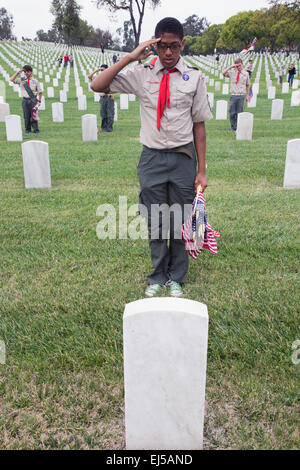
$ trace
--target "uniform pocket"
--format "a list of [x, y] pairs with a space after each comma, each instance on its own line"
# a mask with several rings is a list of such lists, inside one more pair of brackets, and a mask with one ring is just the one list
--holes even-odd
[[149, 107], [157, 109], [158, 98], [159, 96], [160, 83], [148, 83], [143, 86], [143, 103], [145, 107]]
[[192, 107], [195, 90], [191, 87], [187, 88], [187, 87], [182, 88], [177, 87], [176, 94], [176, 106], [177, 108], [181, 108]]

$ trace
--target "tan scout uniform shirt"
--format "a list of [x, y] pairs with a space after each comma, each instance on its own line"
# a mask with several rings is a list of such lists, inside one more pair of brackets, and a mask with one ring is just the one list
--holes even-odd
[[[30, 87], [35, 96], [39, 93], [43, 92], [42, 91], [40, 84], [36, 79], [32, 78], [30, 80]], [[22, 82], [21, 78], [16, 78], [14, 82], [16, 84], [20, 85], [21, 94], [23, 98], [29, 98], [29, 96], [22, 83]], [[28, 82], [26, 78], [27, 84]]]
[[166, 105], [161, 121], [161, 131], [157, 130], [157, 108], [160, 85], [164, 68], [158, 58], [154, 66], [139, 66], [132, 70], [116, 75], [110, 86], [110, 92], [114, 93], [121, 92], [134, 94], [140, 98], [141, 127], [140, 138], [141, 143], [149, 148], [162, 149], [170, 149], [182, 146], [193, 142], [193, 123], [202, 122], [212, 118], [207, 96], [206, 86], [199, 70], [191, 68], [180, 58], [176, 66], [177, 71], [169, 75], [170, 99], [170, 109]]
[[231, 86], [230, 93], [233, 95], [242, 95], [246, 94], [246, 86], [250, 86], [250, 80], [248, 72], [245, 70], [240, 71], [240, 75], [238, 84], [236, 84], [236, 83], [238, 72], [236, 69], [230, 69], [225, 75], [225, 76], [230, 78], [231, 82]]

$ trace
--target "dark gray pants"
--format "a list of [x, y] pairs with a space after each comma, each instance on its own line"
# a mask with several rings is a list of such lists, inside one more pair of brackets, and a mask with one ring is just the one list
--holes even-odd
[[[170, 279], [183, 285], [189, 264], [189, 256], [181, 236], [181, 226], [187, 215], [184, 206], [190, 207], [195, 196], [194, 183], [196, 175], [196, 160], [193, 145], [189, 149], [193, 155], [193, 159], [183, 153], [167, 152], [162, 150], [150, 149], [144, 146], [138, 167], [138, 172], [140, 184], [140, 193], [141, 215], [146, 215], [148, 223], [149, 241], [151, 258], [154, 270], [148, 277], [149, 283], [163, 285]], [[156, 218], [157, 205], [161, 206], [163, 204], [169, 208], [174, 205], [181, 210], [179, 219], [172, 210], [168, 212], [169, 227], [164, 226], [163, 217]], [[169, 241], [166, 234], [169, 230]], [[163, 211], [165, 216], [167, 211]]]
[[100, 115], [102, 119], [101, 127], [102, 131], [107, 132], [112, 132], [113, 130], [114, 116], [114, 99], [108, 96], [101, 96], [100, 99]]
[[239, 96], [233, 95], [232, 94], [230, 98], [229, 113], [232, 131], [237, 129], [237, 115], [242, 112], [244, 111], [244, 102], [245, 96], [243, 95]]
[[39, 129], [38, 128], [38, 121], [34, 120], [32, 117], [32, 110], [34, 106], [30, 98], [23, 98], [22, 103], [25, 125], [25, 130], [30, 132], [32, 127], [34, 131]]

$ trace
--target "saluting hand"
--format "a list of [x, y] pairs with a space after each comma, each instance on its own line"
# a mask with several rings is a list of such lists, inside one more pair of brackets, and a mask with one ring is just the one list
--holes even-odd
[[134, 51], [129, 54], [132, 60], [132, 62], [136, 61], [140, 61], [144, 60], [153, 54], [151, 50], [151, 45], [153, 45], [157, 43], [162, 39], [160, 38], [155, 38], [157, 39], [152, 39], [144, 42], [139, 45]]

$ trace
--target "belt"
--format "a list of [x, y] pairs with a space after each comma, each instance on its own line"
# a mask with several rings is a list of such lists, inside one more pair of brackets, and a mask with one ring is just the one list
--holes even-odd
[[243, 93], [239, 94], [232, 94], [232, 96], [244, 96], [245, 94], [246, 93]]

